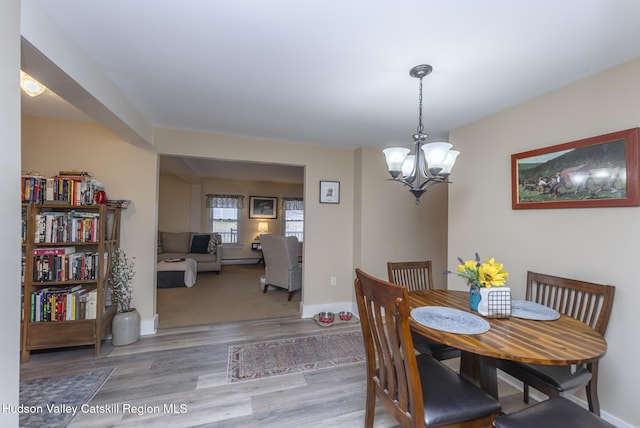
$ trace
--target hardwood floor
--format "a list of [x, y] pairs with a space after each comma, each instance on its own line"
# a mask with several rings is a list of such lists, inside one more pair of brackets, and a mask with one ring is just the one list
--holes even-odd
[[[30, 361], [21, 367], [21, 379], [95, 370], [107, 367], [116, 367], [116, 371], [90, 403], [92, 408], [106, 410], [99, 414], [79, 413], [69, 427], [105, 427], [149, 426], [194, 427], [358, 427], [363, 425], [365, 388], [364, 363], [302, 373], [227, 384], [228, 349], [230, 345], [291, 337], [326, 333], [328, 329], [317, 326], [313, 319], [285, 318], [159, 330], [157, 335], [143, 337], [139, 342], [123, 347], [112, 347], [110, 341], [104, 341], [100, 356], [94, 357], [92, 348], [85, 348], [33, 353]], [[513, 411], [524, 406], [518, 391], [500, 382], [501, 402], [506, 411]], [[379, 404], [374, 427], [396, 427], [396, 423]], [[360, 330], [359, 324], [343, 324], [330, 327], [331, 332]]]

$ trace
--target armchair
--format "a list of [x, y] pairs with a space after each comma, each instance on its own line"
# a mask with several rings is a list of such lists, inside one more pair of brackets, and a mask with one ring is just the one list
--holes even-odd
[[298, 263], [298, 239], [295, 237], [284, 237], [271, 234], [262, 234], [260, 238], [265, 265], [265, 283], [263, 293], [267, 292], [269, 286], [274, 286], [288, 290], [288, 300], [291, 301], [293, 293], [301, 288], [302, 284], [302, 271], [301, 267]]

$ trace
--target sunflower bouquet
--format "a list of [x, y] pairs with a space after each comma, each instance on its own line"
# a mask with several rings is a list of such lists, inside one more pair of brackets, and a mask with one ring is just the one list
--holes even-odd
[[458, 257], [459, 264], [455, 273], [466, 280], [469, 285], [484, 288], [490, 288], [493, 286], [504, 286], [508, 278], [508, 274], [503, 268], [503, 264], [497, 262], [492, 258], [481, 261], [477, 252], [474, 259], [465, 261]]

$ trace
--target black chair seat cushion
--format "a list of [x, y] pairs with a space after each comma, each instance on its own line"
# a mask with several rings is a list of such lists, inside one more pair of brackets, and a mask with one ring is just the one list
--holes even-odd
[[609, 428], [615, 428], [615, 426], [605, 421], [601, 418], [573, 402], [561, 397], [555, 397], [512, 414], [502, 416], [494, 421], [494, 427], [499, 428]]
[[420, 354], [416, 358], [423, 391], [425, 422], [426, 426], [434, 426], [452, 424], [486, 416], [502, 411], [498, 401], [485, 392], [470, 383], [455, 372], [430, 356], [425, 354]]
[[424, 353], [428, 355], [431, 355], [438, 360], [443, 360], [460, 357], [460, 350], [429, 339], [413, 331], [411, 331], [414, 347], [419, 353]]
[[510, 361], [502, 361], [497, 367], [504, 368], [509, 373], [513, 373], [514, 376], [525, 382], [533, 385], [533, 381], [528, 383], [527, 378], [535, 378], [547, 384], [560, 392], [573, 390], [584, 386], [590, 381], [592, 376], [591, 372], [581, 365], [575, 366], [575, 373], [571, 373], [571, 366], [559, 366], [532, 364]]

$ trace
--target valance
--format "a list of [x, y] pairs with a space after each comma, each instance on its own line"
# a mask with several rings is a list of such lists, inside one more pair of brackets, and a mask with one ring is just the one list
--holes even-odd
[[233, 208], [240, 209], [244, 208], [244, 196], [235, 194], [206, 194], [206, 208]]
[[304, 210], [304, 203], [303, 198], [282, 197], [282, 206], [284, 210]]

